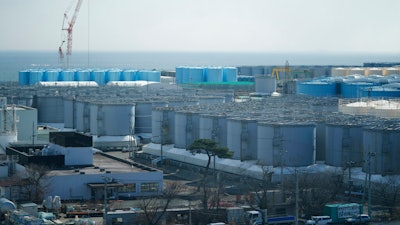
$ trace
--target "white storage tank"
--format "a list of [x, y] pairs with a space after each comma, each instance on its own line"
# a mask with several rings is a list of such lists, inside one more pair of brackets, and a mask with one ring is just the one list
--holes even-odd
[[363, 147], [364, 145], [363, 158], [364, 163], [363, 166], [363, 172], [369, 172], [369, 170], [372, 174], [391, 175], [400, 175], [400, 155], [398, 151], [400, 148], [400, 129], [394, 120], [390, 125], [386, 125], [374, 126], [364, 128], [363, 133]]
[[202, 114], [199, 118], [199, 138], [202, 139], [211, 139], [215, 141], [220, 145], [218, 146], [227, 146], [227, 122], [226, 115], [218, 114], [213, 115], [211, 114]]
[[395, 67], [391, 67], [387, 68], [384, 68], [382, 74], [382, 75], [386, 76], [395, 75], [399, 75], [400, 73], [400, 69]]
[[242, 161], [247, 160], [257, 160], [257, 121], [253, 119], [247, 118], [233, 117], [235, 118], [227, 118], [227, 146], [234, 154], [232, 158], [237, 159]]
[[153, 107], [165, 107], [167, 106], [167, 102], [160, 101], [160, 102], [153, 101], [149, 100], [143, 100], [139, 101], [135, 101], [136, 106], [135, 107], [135, 132], [136, 134], [145, 133], [151, 133], [152, 131], [152, 111]]
[[349, 71], [349, 75], [365, 75], [365, 68], [351, 68]]
[[9, 210], [13, 210], [17, 209], [16, 205], [11, 201], [5, 198], [0, 198], [0, 210], [2, 214], [4, 214], [8, 212]]
[[381, 68], [376, 68], [372, 67], [374, 68], [366, 68], [365, 71], [365, 75], [383, 75], [383, 69]]
[[276, 92], [276, 78], [275, 78], [271, 76], [259, 75], [254, 77], [255, 92], [258, 93], [263, 93], [270, 94]]
[[327, 124], [325, 127], [325, 157], [326, 155], [325, 163], [332, 166], [341, 167], [345, 167], [348, 162], [355, 162], [359, 164], [362, 160], [363, 155], [362, 130], [362, 125], [358, 124], [348, 124], [335, 123], [331, 124]]
[[122, 136], [129, 135], [134, 133], [135, 125], [135, 103], [131, 102], [122, 103], [114, 102], [115, 103], [92, 102], [90, 105], [90, 132], [92, 135], [103, 136]]
[[191, 145], [194, 141], [194, 140], [199, 139], [199, 114], [194, 112], [186, 111], [180, 111], [176, 112], [175, 113], [175, 137], [174, 146], [177, 148], [187, 149], [187, 147]]
[[162, 142], [164, 144], [170, 144], [174, 143], [175, 137], [175, 113], [174, 108], [168, 107], [157, 107], [152, 109], [152, 142], [159, 144]]
[[315, 125], [310, 123], [305, 123], [294, 121], [292, 122], [283, 123], [275, 122], [259, 122], [257, 129], [257, 148], [258, 162], [262, 165], [278, 167], [291, 167], [308, 166], [314, 164], [315, 160], [315, 140], [316, 134], [315, 129]]
[[75, 97], [71, 96], [73, 97], [65, 97], [63, 98], [64, 106], [64, 127], [67, 128], [75, 128], [74, 125], [74, 116], [76, 112], [75, 111]]
[[349, 69], [347, 68], [340, 67], [336, 68], [332, 68], [331, 73], [332, 76], [347, 76], [348, 74]]

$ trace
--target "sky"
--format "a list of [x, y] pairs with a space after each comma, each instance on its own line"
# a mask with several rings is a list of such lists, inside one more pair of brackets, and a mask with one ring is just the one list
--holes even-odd
[[[72, 51], [131, 51], [146, 52], [163, 51], [186, 52], [278, 52], [357, 53], [400, 53], [400, 0], [395, 0], [84, 0], [73, 28], [73, 36]], [[0, 51], [18, 50], [25, 51], [56, 51], [66, 36], [66, 32], [61, 30], [65, 11], [71, 19], [78, 0], [0, 0]]]

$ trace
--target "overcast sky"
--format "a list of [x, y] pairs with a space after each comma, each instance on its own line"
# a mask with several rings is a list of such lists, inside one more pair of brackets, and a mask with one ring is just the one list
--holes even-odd
[[[84, 0], [73, 30], [73, 51], [136, 51], [191, 51], [258, 52], [299, 52], [400, 53], [400, 0], [395, 0]], [[61, 30], [64, 12], [71, 7], [68, 16], [72, 17], [77, 0], [0, 0], [0, 50], [43, 50], [56, 51], [61, 43], [65, 34]]]

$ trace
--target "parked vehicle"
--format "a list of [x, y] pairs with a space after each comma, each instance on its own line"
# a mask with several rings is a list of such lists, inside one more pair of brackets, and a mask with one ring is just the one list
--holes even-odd
[[370, 219], [369, 215], [365, 214], [358, 214], [350, 218], [347, 218], [346, 220], [346, 224], [369, 224], [370, 220]]
[[330, 216], [312, 216], [311, 219], [306, 221], [306, 225], [325, 225], [331, 222], [332, 222], [332, 220]]
[[347, 203], [345, 204], [329, 204], [325, 205], [324, 210], [324, 215], [328, 216], [330, 217], [332, 221], [326, 224], [336, 225], [343, 224], [345, 224], [347, 219], [351, 218], [355, 215], [362, 214], [363, 212], [363, 207], [361, 204], [355, 203]]
[[[265, 218], [266, 224], [271, 225], [276, 225], [293, 224], [295, 221], [295, 217], [293, 216], [277, 216], [271, 217], [265, 216]], [[252, 211], [246, 211], [245, 214], [246, 224], [251, 225], [261, 225], [262, 223], [262, 213], [259, 213], [261, 212], [254, 210], [250, 210]]]

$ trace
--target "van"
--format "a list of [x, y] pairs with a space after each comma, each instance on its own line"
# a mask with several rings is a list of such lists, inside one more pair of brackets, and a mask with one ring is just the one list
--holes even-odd
[[306, 223], [308, 225], [325, 225], [333, 221], [332, 220], [330, 217], [331, 216], [313, 216], [312, 215], [311, 220], [307, 220]]

